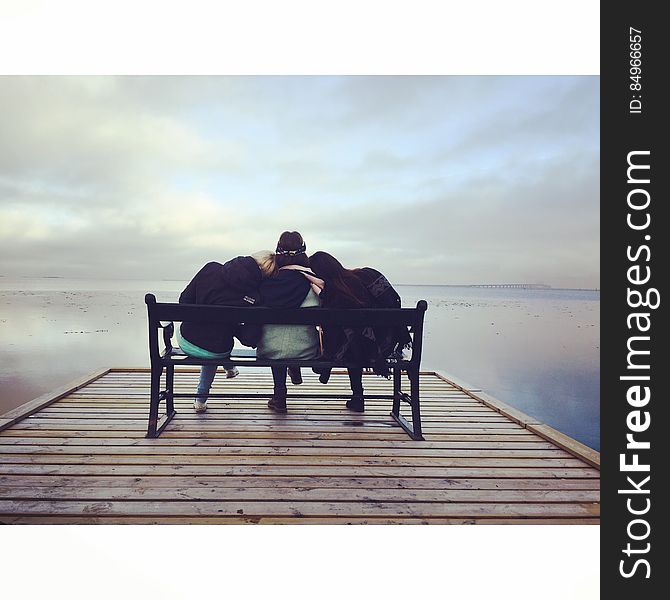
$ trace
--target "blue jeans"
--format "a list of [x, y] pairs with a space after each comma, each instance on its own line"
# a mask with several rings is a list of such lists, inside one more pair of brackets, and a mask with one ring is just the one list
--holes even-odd
[[217, 365], [205, 365], [201, 366], [199, 382], [196, 393], [197, 393], [198, 400], [206, 402], [212, 384], [216, 374], [217, 369]]
[[[217, 365], [203, 365], [201, 368], [198, 386], [196, 391], [197, 399], [202, 402], [206, 402], [217, 370]], [[225, 363], [221, 365], [224, 369], [230, 369], [235, 368], [231, 365]]]

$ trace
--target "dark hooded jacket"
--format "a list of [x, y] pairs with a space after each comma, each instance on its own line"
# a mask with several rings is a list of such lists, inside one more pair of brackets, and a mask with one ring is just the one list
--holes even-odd
[[[239, 256], [223, 264], [216, 262], [207, 263], [195, 276], [179, 297], [179, 303], [236, 306], [258, 306], [260, 297], [259, 290], [263, 274], [254, 258], [247, 256]], [[210, 352], [223, 353], [231, 351], [233, 347], [233, 335], [237, 334], [240, 327], [233, 324], [219, 323], [197, 323], [183, 322], [180, 329], [182, 337], [193, 344]]]
[[[389, 376], [389, 370], [385, 359], [393, 354], [411, 346], [411, 338], [406, 326], [389, 327], [379, 326], [354, 328], [346, 328], [330, 327], [324, 328], [324, 358], [342, 360], [366, 366], [372, 364], [375, 374]], [[370, 267], [353, 270], [359, 284], [352, 291], [363, 304], [356, 306], [366, 308], [401, 308], [401, 298], [383, 274]], [[320, 297], [322, 306], [336, 308], [351, 308], [355, 307], [351, 300], [328, 289], [327, 280], [326, 285]]]
[[[261, 301], [263, 306], [274, 308], [299, 308], [307, 296], [310, 290], [310, 285], [307, 279], [297, 270], [281, 269], [272, 277], [263, 279], [260, 289]], [[257, 347], [263, 336], [263, 330], [277, 329], [281, 326], [246, 325], [235, 334], [245, 346]], [[261, 348], [261, 352], [267, 349]]]

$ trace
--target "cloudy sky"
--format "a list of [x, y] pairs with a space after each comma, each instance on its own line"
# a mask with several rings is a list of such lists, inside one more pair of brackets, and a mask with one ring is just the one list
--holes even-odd
[[49, 276], [166, 279], [188, 279], [203, 263], [273, 247], [281, 230], [301, 230], [311, 251], [322, 249], [337, 255], [346, 266], [375, 266], [397, 283], [543, 283], [558, 287], [599, 287], [599, 78], [586, 76], [336, 77], [52, 77], [0, 76], [0, 274], [7, 276]]

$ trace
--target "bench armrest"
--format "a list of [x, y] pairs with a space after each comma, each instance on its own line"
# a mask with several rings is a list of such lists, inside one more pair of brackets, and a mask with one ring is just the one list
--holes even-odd
[[165, 346], [165, 350], [163, 356], [167, 356], [172, 353], [173, 348], [171, 340], [174, 334], [174, 325], [171, 321], [166, 324], [158, 323], [163, 329], [163, 341]]

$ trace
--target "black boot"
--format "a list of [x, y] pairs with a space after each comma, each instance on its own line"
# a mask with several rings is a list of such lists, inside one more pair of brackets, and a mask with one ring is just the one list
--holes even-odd
[[275, 412], [280, 413], [287, 413], [286, 396], [287, 393], [286, 390], [275, 390], [272, 398], [268, 402], [268, 407]]
[[312, 370], [314, 373], [319, 374], [319, 381], [323, 384], [327, 384], [329, 380], [331, 373], [331, 368], [313, 367]]
[[356, 412], [364, 412], [365, 408], [364, 407], [364, 397], [362, 394], [358, 395], [359, 394], [354, 394], [351, 399], [346, 402], [346, 407], [350, 410]]
[[303, 383], [303, 379], [302, 379], [300, 367], [288, 367], [288, 374], [291, 380], [294, 385], [299, 385]]

